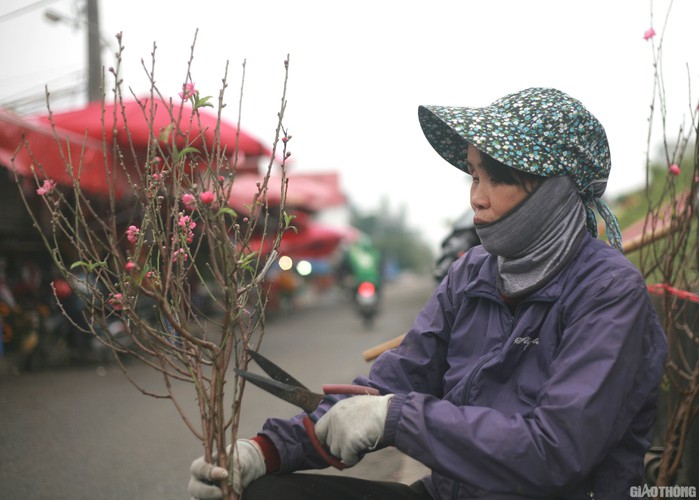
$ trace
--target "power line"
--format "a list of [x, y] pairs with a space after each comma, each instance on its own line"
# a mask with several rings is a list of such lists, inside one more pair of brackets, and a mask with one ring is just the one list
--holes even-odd
[[40, 0], [34, 3], [2, 15], [0, 15], [0, 22], [6, 21], [13, 18], [17, 17], [31, 11], [39, 8], [47, 4], [55, 3], [61, 0]]
[[[23, 98], [0, 104], [0, 108], [12, 110], [18, 114], [22, 115], [42, 113], [47, 113], [47, 97], [45, 93], [41, 94], [29, 95]], [[83, 103], [84, 87], [84, 83], [80, 82], [77, 84], [54, 89], [50, 94], [51, 98], [51, 108], [56, 109], [64, 106], [64, 102], [72, 101], [81, 104]]]
[[69, 73], [66, 73], [66, 65], [61, 66], [47, 67], [33, 71], [17, 74], [0, 76], [0, 95], [6, 92], [4, 87], [9, 87], [16, 86], [18, 81], [23, 88], [27, 86], [26, 82], [35, 80], [38, 78], [43, 79], [47, 75], [58, 75], [50, 78], [54, 80], [75, 73], [80, 73], [84, 72], [84, 69], [80, 68], [73, 70]]
[[0, 98], [0, 108], [5, 108], [12, 109], [21, 114], [28, 112], [35, 112], [45, 110], [47, 97], [46, 92], [48, 91], [54, 103], [58, 100], [64, 101], [66, 96], [77, 96], [83, 93], [86, 80], [84, 71], [75, 71], [53, 79], [40, 87], [29, 88], [19, 93], [13, 95]]

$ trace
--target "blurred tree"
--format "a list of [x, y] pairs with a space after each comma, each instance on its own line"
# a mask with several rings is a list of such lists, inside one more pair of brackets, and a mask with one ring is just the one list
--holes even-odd
[[419, 273], [430, 273], [434, 263], [434, 256], [428, 244], [423, 240], [419, 230], [408, 227], [406, 221], [405, 208], [401, 207], [394, 211], [390, 206], [388, 199], [384, 197], [381, 202], [379, 210], [374, 213], [360, 213], [355, 207], [352, 211], [352, 225], [361, 231], [370, 236], [375, 246], [381, 251], [385, 263], [394, 263], [402, 270], [407, 270]]

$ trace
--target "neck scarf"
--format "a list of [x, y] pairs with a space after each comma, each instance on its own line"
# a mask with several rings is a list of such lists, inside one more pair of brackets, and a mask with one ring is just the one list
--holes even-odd
[[532, 194], [510, 212], [495, 222], [475, 227], [484, 249], [497, 256], [498, 271], [497, 286], [502, 295], [514, 298], [523, 296], [543, 286], [571, 260], [586, 229], [586, 213], [585, 208], [574, 184], [568, 176], [558, 176], [545, 179]]

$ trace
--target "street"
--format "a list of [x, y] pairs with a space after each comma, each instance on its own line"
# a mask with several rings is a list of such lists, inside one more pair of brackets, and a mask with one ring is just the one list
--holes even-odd
[[[115, 363], [102, 366], [72, 367], [34, 373], [0, 373], [0, 499], [24, 500], [59, 499], [136, 499], [141, 500], [188, 499], [187, 488], [190, 462], [202, 453], [202, 446], [189, 431], [170, 401], [142, 395], [127, 379]], [[285, 368], [313, 390], [319, 390], [322, 383], [347, 383], [360, 374], [367, 374], [371, 365], [362, 359], [362, 351], [405, 332], [435, 285], [431, 279], [406, 276], [386, 286], [382, 311], [373, 328], [367, 331], [348, 303], [330, 295], [322, 297], [292, 313], [276, 317], [269, 322], [260, 352]], [[374, 479], [411, 482], [425, 474], [425, 468], [390, 448], [369, 455], [358, 465], [341, 473]], [[248, 386], [243, 401], [239, 437], [253, 436], [268, 416], [291, 416], [299, 412], [296, 408], [252, 386]], [[130, 362], [130, 375], [143, 386], [161, 393], [162, 381], [157, 371]], [[188, 415], [196, 412], [193, 389], [184, 383], [175, 387], [181, 403]], [[332, 468], [326, 473], [339, 473]]]

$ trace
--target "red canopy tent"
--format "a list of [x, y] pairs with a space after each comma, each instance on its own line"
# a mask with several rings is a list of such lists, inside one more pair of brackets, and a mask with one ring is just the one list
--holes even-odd
[[[292, 223], [296, 231], [288, 231], [284, 234], [279, 250], [280, 254], [300, 258], [323, 258], [333, 253], [342, 240], [353, 238], [349, 228], [344, 230], [320, 224], [312, 220], [309, 214], [314, 213], [326, 208], [343, 204], [346, 200], [340, 189], [337, 174], [297, 174], [287, 176], [288, 183], [286, 206], [296, 217]], [[235, 177], [229, 198], [229, 205], [240, 213], [246, 213], [263, 180], [259, 175], [243, 174]], [[281, 175], [271, 175], [268, 181], [267, 200], [270, 206], [281, 204]], [[264, 246], [259, 238], [252, 242], [252, 247], [265, 253], [269, 251], [272, 242], [267, 237]]]
[[[349, 237], [348, 232], [339, 229], [311, 221], [297, 227], [298, 231], [289, 230], [284, 234], [278, 250], [280, 255], [286, 255], [295, 259], [306, 258], [324, 258], [332, 254], [343, 240]], [[271, 238], [267, 237], [263, 243], [259, 237], [250, 242], [252, 248], [264, 254], [268, 253], [272, 246]]]
[[[176, 133], [178, 147], [183, 147], [186, 143], [200, 149], [205, 145], [211, 151], [214, 145], [217, 124], [219, 128], [220, 144], [230, 158], [237, 148], [239, 160], [238, 170], [253, 170], [257, 174], [257, 164], [244, 161], [250, 157], [270, 156], [271, 152], [267, 147], [255, 138], [222, 119], [219, 125], [217, 115], [201, 108], [197, 117], [188, 103], [183, 104], [157, 99], [144, 98], [139, 100], [125, 100], [123, 104], [92, 103], [83, 108], [53, 114], [50, 119], [56, 126], [101, 140], [104, 136], [109, 143], [114, 139], [123, 147], [129, 147], [129, 134], [132, 144], [139, 154], [144, 155], [152, 137], [159, 139], [164, 132], [171, 130]], [[45, 123], [49, 122], [48, 116], [39, 117]]]
[[296, 259], [305, 258], [321, 258], [326, 257], [334, 252], [345, 237], [345, 233], [334, 228], [317, 223], [311, 222], [301, 231], [297, 233], [291, 232], [285, 235], [282, 240], [280, 247], [280, 255], [287, 255]]
[[[18, 174], [27, 178], [33, 178], [33, 170], [39, 181], [50, 179], [61, 185], [73, 186], [73, 175], [77, 178], [82, 189], [93, 194], [107, 194], [107, 180], [112, 178], [105, 168], [105, 160], [101, 143], [66, 130], [58, 129], [54, 130], [45, 124], [21, 117], [7, 110], [0, 110], [0, 163], [10, 169], [16, 169]], [[124, 189], [126, 184], [122, 177], [113, 177], [117, 193]]]
[[[288, 187], [286, 197], [286, 206], [292, 208], [300, 208], [310, 212], [315, 212], [321, 209], [345, 203], [345, 197], [339, 189], [336, 177], [319, 174], [293, 174], [288, 176]], [[245, 207], [250, 205], [263, 180], [259, 175], [243, 174], [235, 177], [229, 198], [229, 205], [237, 211], [246, 211]], [[281, 175], [271, 175], [268, 181], [267, 190], [267, 199], [270, 205], [279, 205], [281, 201]]]

